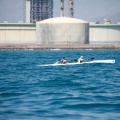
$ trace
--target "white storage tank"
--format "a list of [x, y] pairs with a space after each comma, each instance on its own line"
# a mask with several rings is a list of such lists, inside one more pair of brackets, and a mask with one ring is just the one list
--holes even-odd
[[57, 18], [53, 18], [41, 21], [36, 23], [37, 40], [36, 42], [43, 45], [49, 44], [47, 45], [67, 45], [67, 46], [71, 45], [88, 44], [89, 42], [89, 23], [85, 21], [78, 19], [66, 17], [59, 17]]

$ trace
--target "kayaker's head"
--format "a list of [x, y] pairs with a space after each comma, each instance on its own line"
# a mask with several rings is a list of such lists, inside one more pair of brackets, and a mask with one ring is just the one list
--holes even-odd
[[66, 58], [64, 57], [62, 58], [66, 60]]
[[93, 58], [91, 58], [91, 61], [95, 59]]
[[82, 56], [79, 58], [83, 58], [83, 56]]

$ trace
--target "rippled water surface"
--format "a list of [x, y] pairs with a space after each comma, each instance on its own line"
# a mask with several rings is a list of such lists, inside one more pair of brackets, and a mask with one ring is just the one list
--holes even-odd
[[[0, 53], [0, 120], [35, 120], [99, 120], [120, 120], [120, 50], [57, 50], [59, 51], [51, 50], [15, 50], [11, 51], [7, 50], [2, 50]], [[66, 66], [57, 66], [41, 67], [36, 65], [43, 64], [49, 64], [56, 62], [56, 60], [65, 56], [67, 59], [72, 60], [79, 58], [82, 54], [87, 61], [92, 57], [99, 60], [102, 59], [115, 59], [117, 63], [113, 64], [86, 64]]]

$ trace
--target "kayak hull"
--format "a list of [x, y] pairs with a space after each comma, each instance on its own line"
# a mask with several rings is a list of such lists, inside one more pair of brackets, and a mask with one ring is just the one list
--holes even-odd
[[92, 60], [94, 61], [90, 61], [79, 63], [73, 62], [75, 63], [68, 63], [64, 64], [60, 63], [49, 64], [37, 65], [40, 66], [61, 66], [74, 65], [86, 64], [89, 63], [87, 64], [94, 63], [115, 63], [115, 60]]

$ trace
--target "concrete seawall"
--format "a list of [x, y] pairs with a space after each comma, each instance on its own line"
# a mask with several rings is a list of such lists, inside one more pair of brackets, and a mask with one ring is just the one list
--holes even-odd
[[26, 49], [33, 50], [39, 50], [54, 49], [85, 49], [85, 50], [89, 49], [87, 50], [91, 49], [95, 50], [96, 49], [116, 49], [120, 50], [120, 44], [106, 44], [108, 45], [104, 44], [100, 45], [96, 44], [88, 44], [74, 45], [54, 45], [54, 46], [49, 44], [49, 45], [34, 44], [0, 44], [0, 50], [28, 50]]

